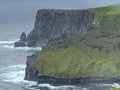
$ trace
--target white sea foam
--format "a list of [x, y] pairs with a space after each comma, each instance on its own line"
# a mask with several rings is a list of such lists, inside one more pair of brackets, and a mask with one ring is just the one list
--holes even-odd
[[112, 83], [114, 84], [95, 84], [98, 86], [107, 87], [120, 88], [120, 84], [116, 83]]
[[3, 47], [8, 49], [19, 50], [32, 51], [41, 51], [43, 49], [40, 47], [14, 47], [14, 45], [4, 45]]
[[25, 72], [25, 67], [27, 66], [23, 65], [12, 65], [14, 66], [2, 67], [2, 69], [0, 71], [0, 75], [3, 79], [3, 81], [8, 82], [19, 83], [23, 81], [24, 80]]
[[15, 39], [15, 40], [5, 41], [0, 41], [0, 44], [13, 44], [16, 43], [14, 42], [19, 40], [20, 39]]
[[120, 84], [116, 83], [115, 83], [111, 85], [113, 86], [112, 87], [116, 88], [120, 88]]
[[[76, 87], [72, 86], [53, 86], [49, 84], [39, 84], [31, 82], [28, 86], [27, 84], [27, 88], [34, 90], [40, 90], [37, 88], [45, 88], [45, 87], [50, 89], [51, 90], [67, 90], [71, 88], [72, 90], [76, 90], [74, 88]], [[88, 90], [86, 89], [81, 89], [84, 90]]]
[[40, 84], [34, 83], [32, 82], [31, 84], [27, 85], [26, 89], [27, 88], [29, 88], [31, 90], [40, 90], [45, 89], [46, 90], [47, 87], [49, 90], [89, 90], [89, 89], [77, 86], [66, 85], [62, 86], [53, 86], [49, 84]]
[[73, 86], [68, 85], [66, 86], [53, 86], [49, 84], [38, 84], [37, 82], [24, 80], [25, 74], [25, 67], [27, 66], [20, 64], [18, 65], [14, 65], [6, 67], [2, 67], [0, 70], [0, 77], [2, 77], [3, 81], [6, 82], [16, 83], [24, 85], [25, 88], [31, 90], [40, 90], [40, 88], [49, 88], [51, 90], [90, 90], [85, 88]]

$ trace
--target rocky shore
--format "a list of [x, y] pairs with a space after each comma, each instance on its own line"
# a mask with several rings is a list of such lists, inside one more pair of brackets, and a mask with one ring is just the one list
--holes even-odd
[[120, 82], [120, 78], [116, 78], [106, 77], [108, 78], [104, 77], [87, 77], [75, 78], [71, 79], [67, 78], [58, 78], [50, 76], [37, 76], [37, 80], [39, 84], [44, 83], [48, 83], [54, 85], [74, 85], [85, 84], [83, 85], [88, 84], [101, 84], [105, 83], [108, 84], [119, 83]]

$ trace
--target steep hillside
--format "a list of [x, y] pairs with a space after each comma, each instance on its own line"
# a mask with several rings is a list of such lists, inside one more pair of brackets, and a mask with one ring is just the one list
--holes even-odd
[[49, 40], [49, 41], [46, 46], [43, 49], [34, 65], [36, 66], [38, 71], [42, 74], [47, 76], [51, 76], [69, 78], [89, 77], [120, 77], [120, 19], [120, 13], [119, 9], [116, 8], [119, 6], [108, 6], [110, 7], [106, 7], [94, 9], [93, 10], [96, 14], [97, 17], [96, 17], [95, 21], [88, 26], [90, 30], [86, 33], [81, 34], [77, 34], [75, 33], [71, 35], [72, 34], [63, 34], [56, 38]]

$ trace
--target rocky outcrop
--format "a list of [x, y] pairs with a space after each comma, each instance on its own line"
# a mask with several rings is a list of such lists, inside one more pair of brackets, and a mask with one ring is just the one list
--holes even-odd
[[[49, 42], [47, 41], [58, 36], [65, 33], [77, 33], [75, 34], [83, 33], [87, 32], [89, 29], [89, 24], [93, 22], [95, 18], [95, 13], [93, 9], [81, 10], [63, 10], [47, 9], [40, 9], [42, 10], [38, 10], [36, 17], [35, 26], [34, 24], [34, 29], [28, 34], [27, 39], [27, 46], [31, 47], [34, 46], [42, 46], [47, 44], [45, 43]], [[22, 37], [20, 41], [18, 42], [15, 43], [15, 46], [24, 46], [23, 43], [21, 45], [21, 41], [24, 41], [24, 38], [26, 42], [26, 39], [25, 34], [22, 34], [21, 37]], [[19, 43], [20, 42], [20, 45]]]
[[20, 40], [14, 43], [15, 46], [18, 47], [22, 46], [23, 47], [27, 45], [27, 40], [26, 33], [24, 31], [20, 36]]
[[26, 42], [27, 40], [26, 34], [27, 33], [23, 32], [20, 37], [20, 41], [22, 41]]

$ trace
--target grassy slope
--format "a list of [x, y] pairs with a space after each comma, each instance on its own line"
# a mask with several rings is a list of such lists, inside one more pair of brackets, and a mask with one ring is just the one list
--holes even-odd
[[120, 12], [116, 7], [118, 8], [120, 6], [112, 6], [114, 7], [109, 6], [109, 7], [98, 8], [94, 10], [96, 11], [98, 17], [96, 22], [90, 25], [90, 27], [94, 30], [92, 30], [85, 34], [76, 36], [69, 43], [68, 42], [69, 46], [68, 48], [61, 48], [55, 49], [43, 48], [42, 52], [41, 52], [39, 57], [36, 63], [35, 63], [39, 71], [43, 73], [45, 75], [50, 75], [58, 77], [67, 77], [72, 78], [81, 77], [85, 77], [89, 76], [93, 77], [120, 77], [120, 19]]
[[120, 88], [112, 88], [114, 89], [110, 89], [113, 90], [120, 90]]

